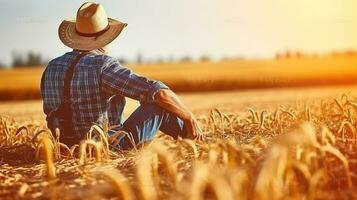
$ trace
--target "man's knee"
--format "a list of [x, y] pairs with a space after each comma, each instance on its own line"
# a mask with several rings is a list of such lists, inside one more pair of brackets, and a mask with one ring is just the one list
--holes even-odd
[[145, 125], [141, 123], [147, 123], [150, 121], [160, 121], [160, 124], [163, 119], [168, 113], [163, 109], [159, 106], [155, 104], [141, 104], [139, 108], [136, 110], [134, 112], [124, 123], [124, 127], [133, 131], [137, 131], [138, 126], [140, 127]]

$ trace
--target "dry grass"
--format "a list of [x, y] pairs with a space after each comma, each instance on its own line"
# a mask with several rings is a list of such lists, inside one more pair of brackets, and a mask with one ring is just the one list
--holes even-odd
[[336, 98], [326, 99], [308, 104], [282, 105], [272, 112], [255, 110], [251, 108], [244, 114], [224, 113], [214, 108], [209, 115], [200, 117], [207, 142], [203, 142], [184, 139], [173, 140], [167, 136], [160, 134], [157, 139], [141, 148], [126, 152], [107, 150], [108, 142], [99, 127], [92, 127], [102, 136], [100, 141], [91, 140], [92, 131], [81, 145], [70, 149], [58, 141], [58, 136], [52, 137], [42, 124], [20, 124], [8, 118], [2, 118], [0, 124], [0, 154], [1, 158], [0, 177], [0, 198], [11, 198], [94, 199], [118, 197], [122, 199], [225, 199], [307, 199], [356, 199], [357, 169], [357, 131], [357, 98], [351, 95], [342, 95]]
[[[180, 92], [207, 91], [259, 88], [297, 86], [336, 84], [349, 84], [357, 82], [357, 57], [342, 57], [332, 57], [268, 60], [242, 60], [219, 62], [178, 63], [143, 65], [127, 64], [127, 66], [136, 72], [154, 79], [162, 80], [166, 83], [173, 89]], [[0, 70], [0, 100], [40, 99], [39, 87], [41, 75], [44, 69], [40, 67], [35, 68], [8, 70]]]

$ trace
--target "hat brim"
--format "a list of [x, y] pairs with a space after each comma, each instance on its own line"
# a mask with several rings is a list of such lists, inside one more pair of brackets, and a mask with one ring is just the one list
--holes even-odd
[[76, 29], [75, 20], [64, 20], [60, 25], [58, 30], [58, 34], [61, 41], [67, 46], [73, 49], [82, 50], [86, 50], [90, 51], [91, 50], [100, 48], [105, 46], [114, 40], [122, 31], [128, 24], [121, 22], [114, 19], [108, 18], [109, 25], [109, 29], [103, 33], [98, 36], [84, 36], [77, 33]]

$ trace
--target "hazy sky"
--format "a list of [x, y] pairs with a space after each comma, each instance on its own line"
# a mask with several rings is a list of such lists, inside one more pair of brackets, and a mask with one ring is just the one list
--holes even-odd
[[[128, 23], [129, 25], [112, 45], [111, 55], [135, 59], [139, 51], [145, 59], [155, 59], [160, 57], [166, 59], [170, 57], [179, 58], [187, 55], [195, 58], [206, 55], [216, 58], [233, 56], [256, 57], [272, 57], [276, 52], [288, 49], [322, 53], [334, 50], [357, 49], [357, 0], [351, 0], [140, 0], [106, 0], [96, 2], [102, 3], [109, 16]], [[12, 51], [25, 52], [32, 50], [43, 54], [45, 58], [52, 58], [70, 50], [59, 41], [57, 34], [58, 26], [64, 18], [74, 18], [78, 7], [85, 1], [33, 0], [0, 0], [0, 61], [9, 65]]]

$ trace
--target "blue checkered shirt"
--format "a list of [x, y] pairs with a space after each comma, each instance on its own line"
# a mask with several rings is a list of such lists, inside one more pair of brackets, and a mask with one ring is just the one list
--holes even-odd
[[[78, 133], [83, 136], [90, 128], [94, 124], [102, 124], [106, 118], [110, 125], [122, 125], [122, 114], [125, 104], [125, 96], [139, 101], [142, 103], [153, 103], [155, 93], [160, 89], [169, 88], [160, 81], [152, 80], [134, 73], [129, 69], [121, 65], [115, 58], [102, 54], [93, 52], [82, 57], [76, 66], [70, 88], [71, 99], [72, 119], [74, 132]], [[65, 73], [70, 64], [80, 52], [74, 50], [54, 59], [50, 61], [42, 76], [41, 85], [41, 93], [43, 100], [43, 111], [47, 115], [58, 107], [62, 99]]]

